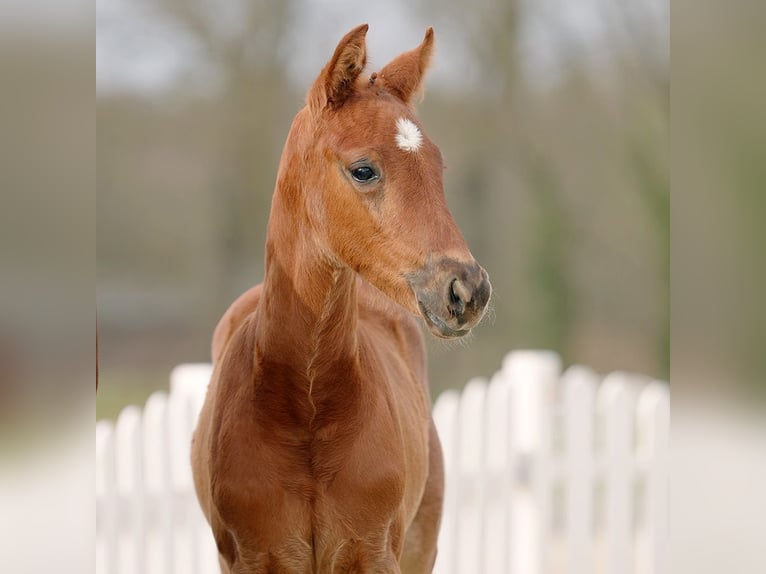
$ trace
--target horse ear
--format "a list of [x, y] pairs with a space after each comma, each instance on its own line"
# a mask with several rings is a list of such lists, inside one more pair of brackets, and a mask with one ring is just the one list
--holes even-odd
[[415, 49], [402, 54], [390, 62], [383, 68], [378, 76], [389, 90], [405, 102], [409, 103], [415, 93], [419, 91], [424, 74], [429, 65], [433, 51], [434, 37], [433, 27], [428, 27], [423, 42]]
[[353, 29], [342, 38], [330, 60], [320, 73], [308, 93], [307, 101], [310, 109], [316, 113], [327, 107], [335, 108], [339, 106], [353, 93], [356, 80], [363, 70], [366, 63], [366, 44], [365, 39], [369, 24], [363, 24]]

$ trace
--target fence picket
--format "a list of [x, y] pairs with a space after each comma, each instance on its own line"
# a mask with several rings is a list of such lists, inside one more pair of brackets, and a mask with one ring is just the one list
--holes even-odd
[[193, 488], [193, 483], [189, 463], [191, 437], [196, 426], [212, 373], [212, 365], [207, 363], [180, 364], [172, 370], [170, 377], [170, 397], [174, 402], [173, 413], [183, 412], [183, 424], [174, 428], [174, 436], [184, 435], [182, 454], [175, 458], [174, 466], [176, 475], [180, 476], [182, 493], [178, 501], [184, 513], [185, 522], [183, 533], [176, 545], [177, 561], [187, 565], [180, 570], [189, 574], [203, 574], [209, 572], [215, 572], [218, 568], [217, 551], [211, 530], [198, 504]]
[[581, 366], [575, 366], [568, 369], [563, 376], [565, 472], [565, 488], [566, 506], [564, 522], [564, 534], [566, 542], [566, 557], [567, 571], [571, 574], [592, 574], [594, 570], [592, 552], [593, 506], [595, 397], [597, 381], [595, 374], [589, 369]]
[[149, 397], [144, 410], [144, 425], [143, 432], [145, 463], [145, 487], [148, 499], [151, 503], [153, 514], [152, 526], [147, 550], [149, 558], [147, 565], [149, 574], [174, 574], [174, 542], [172, 518], [173, 492], [171, 487], [169, 453], [170, 448], [167, 418], [167, 395], [163, 392], [155, 392]]
[[116, 481], [118, 498], [121, 509], [120, 514], [124, 517], [125, 527], [118, 530], [121, 573], [140, 574], [145, 571], [144, 560], [144, 505], [141, 433], [141, 410], [137, 407], [131, 406], [124, 409], [120, 414], [115, 425]]
[[644, 510], [644, 520], [640, 541], [637, 545], [642, 557], [639, 567], [639, 573], [668, 574], [669, 570], [668, 540], [669, 534], [668, 499], [668, 475], [670, 406], [669, 391], [665, 384], [654, 382], [646, 387], [639, 396], [637, 411], [637, 429], [639, 436], [639, 454], [646, 468], [643, 502]]
[[167, 403], [167, 431], [170, 444], [174, 445], [168, 453], [170, 488], [173, 494], [171, 501], [172, 533], [174, 540], [174, 556], [173, 561], [177, 573], [195, 574], [198, 563], [198, 549], [193, 540], [191, 527], [189, 523], [188, 508], [196, 501], [192, 499], [193, 487], [190, 460], [191, 437], [193, 430], [189, 407], [190, 396], [186, 392], [176, 393], [170, 392]]
[[474, 378], [468, 382], [462, 393], [458, 409], [459, 425], [458, 445], [460, 498], [459, 517], [457, 535], [461, 548], [458, 563], [458, 572], [483, 572], [481, 550], [482, 528], [482, 512], [484, 503], [482, 473], [483, 467], [483, 413], [487, 384], [484, 379]]
[[597, 400], [603, 423], [604, 439], [605, 485], [605, 561], [607, 574], [629, 574], [633, 572], [632, 537], [633, 502], [633, 489], [632, 456], [634, 420], [632, 409], [632, 392], [629, 379], [622, 373], [612, 373], [606, 377], [598, 393]]
[[485, 487], [485, 500], [483, 537], [484, 541], [482, 556], [485, 562], [485, 574], [507, 574], [509, 566], [509, 516], [506, 503], [510, 498], [512, 474], [509, 452], [510, 421], [509, 416], [509, 385], [499, 372], [490, 381], [485, 401], [485, 447], [484, 451]]
[[445, 481], [444, 508], [440, 531], [438, 552], [434, 570], [434, 574], [458, 574], [457, 565], [459, 545], [457, 533], [458, 523], [458, 511], [460, 500], [458, 464], [458, 410], [460, 394], [453, 390], [449, 390], [439, 396], [433, 408], [433, 416], [442, 447], [445, 470], [445, 475], [454, 479]]
[[212, 372], [212, 365], [205, 363], [196, 363], [178, 365], [171, 371], [170, 380], [170, 397], [184, 397], [187, 410], [185, 414], [189, 437], [196, 426], [196, 422], [203, 403]]
[[[614, 372], [602, 380], [586, 367], [573, 367], [560, 374], [560, 358], [552, 352], [518, 351], [509, 354], [489, 383], [482, 379], [471, 379], [462, 392], [448, 391], [439, 396], [432, 411], [444, 452], [446, 489], [435, 574], [547, 574], [554, 571], [572, 574], [668, 574], [668, 451], [669, 395], [667, 385]], [[97, 573], [102, 574], [211, 574], [218, 572], [217, 553], [212, 535], [196, 500], [189, 462], [191, 438], [213, 369], [207, 363], [177, 366], [171, 374], [170, 393], [154, 392], [143, 409], [125, 408], [115, 424], [98, 422], [96, 428], [97, 480]]]
[[96, 474], [97, 510], [97, 553], [96, 558], [98, 572], [118, 573], [119, 557], [117, 553], [119, 509], [116, 489], [114, 427], [110, 421], [99, 421], [96, 426], [96, 462], [97, 470]]
[[515, 574], [548, 574], [545, 540], [550, 530], [550, 488], [551, 480], [550, 465], [552, 405], [554, 388], [560, 374], [560, 358], [554, 353], [527, 351], [514, 351], [507, 356], [503, 364], [503, 370], [511, 386], [511, 438], [513, 457], [517, 467], [516, 488], [512, 494], [511, 571]]

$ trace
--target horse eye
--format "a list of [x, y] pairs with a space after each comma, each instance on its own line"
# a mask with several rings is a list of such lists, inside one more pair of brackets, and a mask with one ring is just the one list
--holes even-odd
[[377, 178], [377, 174], [371, 167], [367, 166], [359, 166], [361, 167], [356, 167], [351, 170], [351, 174], [354, 180], [360, 183], [367, 183]]

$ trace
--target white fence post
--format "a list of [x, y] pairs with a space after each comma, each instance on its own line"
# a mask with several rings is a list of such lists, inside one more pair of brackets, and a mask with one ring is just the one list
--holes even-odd
[[460, 546], [457, 532], [459, 516], [458, 511], [460, 503], [458, 461], [458, 409], [460, 396], [454, 389], [441, 393], [433, 408], [433, 416], [442, 447], [445, 470], [445, 475], [451, 477], [445, 481], [445, 488], [442, 521], [441, 525], [434, 574], [459, 574], [457, 567]]
[[148, 554], [150, 558], [147, 565], [147, 573], [152, 574], [175, 574], [174, 557], [175, 549], [172, 518], [173, 492], [171, 488], [169, 451], [172, 447], [169, 442], [167, 414], [167, 395], [162, 392], [156, 392], [149, 397], [144, 410], [144, 422], [143, 433], [145, 460], [145, 484], [146, 492], [152, 508], [153, 516]]
[[597, 379], [592, 371], [584, 367], [575, 366], [568, 369], [563, 376], [565, 472], [565, 505], [564, 534], [566, 541], [566, 572], [573, 574], [590, 574], [594, 573], [593, 554], [594, 448], [595, 399]]
[[96, 560], [97, 572], [118, 573], [119, 557], [117, 553], [118, 539], [118, 525], [120, 514], [116, 489], [114, 427], [110, 421], [99, 421], [96, 426], [96, 474], [97, 510], [97, 545]]
[[631, 574], [633, 570], [632, 535], [632, 525], [634, 505], [633, 456], [634, 424], [633, 400], [629, 380], [623, 373], [614, 373], [607, 376], [599, 389], [597, 401], [603, 424], [605, 479], [604, 489], [605, 495], [605, 538], [606, 574]]
[[478, 377], [469, 381], [462, 393], [458, 410], [459, 445], [457, 450], [459, 462], [459, 478], [457, 482], [459, 486], [458, 537], [460, 548], [457, 572], [482, 572], [482, 520], [484, 499], [483, 490], [484, 401], [487, 387], [486, 381]]
[[[444, 509], [435, 574], [522, 574], [668, 574], [668, 460], [669, 394], [667, 385], [613, 372], [602, 381], [585, 367], [571, 367], [561, 376], [559, 356], [551, 352], [523, 351], [510, 353], [490, 382], [473, 378], [461, 393], [448, 391], [439, 396], [432, 412], [444, 452], [446, 479]], [[211, 574], [219, 572], [214, 539], [196, 500], [190, 466], [190, 441], [212, 372], [208, 364], [178, 366], [171, 375], [170, 394], [155, 392], [142, 410], [132, 406], [122, 411], [115, 425], [100, 421], [96, 427], [97, 477], [97, 535], [96, 562], [98, 574]], [[563, 516], [558, 529], [553, 528], [553, 517]], [[561, 487], [564, 497], [560, 500], [552, 494]], [[597, 512], [602, 501], [603, 515]]]
[[170, 397], [183, 397], [186, 402], [188, 411], [186, 413], [190, 434], [196, 426], [197, 418], [202, 407], [212, 373], [212, 365], [208, 363], [179, 364], [170, 373]]
[[120, 509], [120, 516], [124, 517], [127, 528], [120, 528], [118, 536], [119, 541], [120, 573], [142, 574], [145, 570], [144, 561], [144, 506], [142, 449], [141, 440], [141, 411], [137, 406], [126, 407], [120, 414], [115, 427], [116, 479]]
[[184, 511], [184, 522], [183, 534], [177, 545], [177, 561], [185, 565], [180, 571], [186, 574], [204, 574], [218, 571], [218, 553], [211, 530], [197, 502], [189, 463], [191, 440], [202, 407], [213, 370], [212, 365], [207, 363], [177, 365], [170, 375], [170, 397], [174, 404], [172, 411], [182, 420], [182, 424], [172, 426], [176, 434], [184, 436], [184, 448], [181, 456], [176, 457], [174, 467], [183, 495], [176, 501]]
[[637, 410], [637, 429], [639, 437], [638, 453], [644, 468], [644, 481], [643, 514], [644, 521], [638, 546], [642, 560], [639, 564], [639, 572], [651, 574], [669, 574], [669, 554], [668, 549], [669, 527], [669, 470], [668, 466], [669, 452], [670, 396], [668, 386], [654, 381], [640, 393]]
[[485, 437], [484, 462], [485, 480], [484, 543], [482, 553], [486, 574], [506, 574], [509, 568], [510, 516], [508, 509], [508, 502], [511, 496], [512, 473], [509, 444], [510, 434], [510, 425], [509, 410], [510, 406], [509, 385], [499, 372], [490, 381], [485, 401]]
[[511, 499], [512, 516], [510, 554], [512, 574], [548, 574], [546, 546], [550, 529], [551, 474], [550, 469], [551, 431], [553, 393], [560, 373], [560, 359], [555, 353], [535, 351], [514, 351], [507, 356], [503, 364], [503, 372], [511, 386], [511, 437], [512, 459], [519, 475], [516, 479], [517, 484]]

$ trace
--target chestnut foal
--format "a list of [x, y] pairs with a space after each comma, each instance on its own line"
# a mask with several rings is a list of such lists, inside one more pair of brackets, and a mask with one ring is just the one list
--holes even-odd
[[265, 280], [235, 301], [218, 324], [213, 339], [214, 372], [191, 447], [196, 493], [216, 539], [223, 573], [431, 572], [435, 558], [443, 491], [443, 471], [440, 445], [431, 417], [423, 336], [414, 315], [420, 315], [434, 335], [447, 339], [464, 335], [481, 319], [491, 291], [486, 272], [473, 259], [447, 207], [443, 192], [441, 155], [413, 115], [412, 103], [432, 54], [433, 30], [429, 29], [421, 46], [396, 58], [378, 73], [364, 78], [366, 24], [347, 33], [309, 91], [306, 105], [294, 119], [280, 162], [267, 235]]

